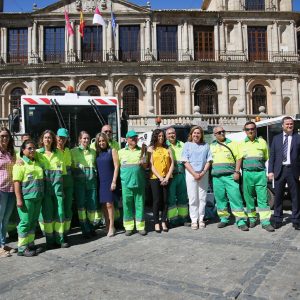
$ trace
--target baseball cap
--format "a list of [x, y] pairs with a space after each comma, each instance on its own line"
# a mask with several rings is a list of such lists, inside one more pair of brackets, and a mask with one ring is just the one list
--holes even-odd
[[131, 130], [127, 132], [126, 137], [127, 138], [137, 137], [139, 135], [135, 132], [137, 131]]
[[57, 136], [68, 138], [69, 137], [69, 133], [67, 129], [63, 128], [59, 128], [57, 132]]

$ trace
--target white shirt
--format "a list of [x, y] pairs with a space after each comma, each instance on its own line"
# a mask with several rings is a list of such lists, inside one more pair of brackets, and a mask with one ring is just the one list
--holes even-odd
[[282, 163], [284, 165], [289, 165], [291, 164], [290, 155], [291, 145], [292, 139], [292, 135], [289, 135], [285, 133], [283, 135], [283, 144], [287, 135], [288, 141], [287, 157], [287, 160]]

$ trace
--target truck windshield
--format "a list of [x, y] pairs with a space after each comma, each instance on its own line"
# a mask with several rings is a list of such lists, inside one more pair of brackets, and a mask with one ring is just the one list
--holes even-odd
[[[90, 135], [91, 139], [100, 131], [102, 126], [99, 121], [91, 105], [72, 106], [68, 105], [60, 105], [59, 107], [65, 123], [70, 135], [70, 142], [73, 147], [77, 142], [77, 138], [81, 130], [87, 131]], [[44, 130], [48, 129], [52, 130], [56, 133], [57, 129], [59, 128], [59, 124], [57, 116], [52, 106], [48, 105], [24, 105], [24, 131], [29, 133], [34, 140], [38, 140]], [[106, 123], [112, 126], [114, 139], [118, 140], [117, 110], [116, 106], [98, 106], [98, 109], [101, 113]]]

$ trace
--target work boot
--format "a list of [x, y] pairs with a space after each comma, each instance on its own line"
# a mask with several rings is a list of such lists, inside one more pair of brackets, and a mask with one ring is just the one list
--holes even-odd
[[36, 254], [35, 250], [31, 250], [28, 248], [27, 248], [22, 252], [18, 252], [17, 255], [20, 256], [31, 257], [36, 256]]
[[133, 234], [133, 230], [126, 230], [125, 232], [125, 236], [131, 236]]
[[71, 246], [66, 242], [64, 242], [60, 244], [60, 247], [63, 248], [68, 248]]
[[241, 225], [239, 225], [238, 228], [242, 231], [249, 231], [249, 229], [247, 225], [245, 224]]
[[143, 229], [144, 230], [139, 230], [138, 233], [143, 236], [147, 235], [147, 231]]
[[250, 220], [249, 227], [252, 228], [256, 227], [257, 223], [256, 221], [252, 222]]
[[262, 228], [269, 232], [274, 232], [275, 231], [274, 227], [270, 224], [266, 224], [268, 225], [262, 225]]
[[217, 224], [217, 228], [223, 228], [227, 226], [229, 224], [224, 222], [220, 221], [222, 222], [220, 222]]

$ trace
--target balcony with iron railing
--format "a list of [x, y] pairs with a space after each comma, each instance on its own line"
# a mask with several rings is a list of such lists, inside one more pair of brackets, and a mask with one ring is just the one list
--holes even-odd
[[54, 64], [73, 63], [103, 63], [117, 61], [126, 63], [151, 62], [178, 62], [182, 61], [203, 62], [243, 62], [247, 63], [252, 62], [277, 63], [299, 63], [299, 53], [291, 51], [269, 51], [253, 52], [235, 50], [235, 51], [228, 50], [218, 51], [213, 50], [209, 51], [187, 50], [162, 51], [158, 50], [149, 51], [149, 50], [132, 51], [110, 50], [108, 51], [102, 50], [100, 51], [70, 51], [66, 52], [62, 51], [42, 51], [38, 53], [26, 53], [20, 54], [4, 53], [0, 53], [0, 65], [7, 65], [20, 64], [24, 65], [29, 64], [45, 64], [50, 63]]

